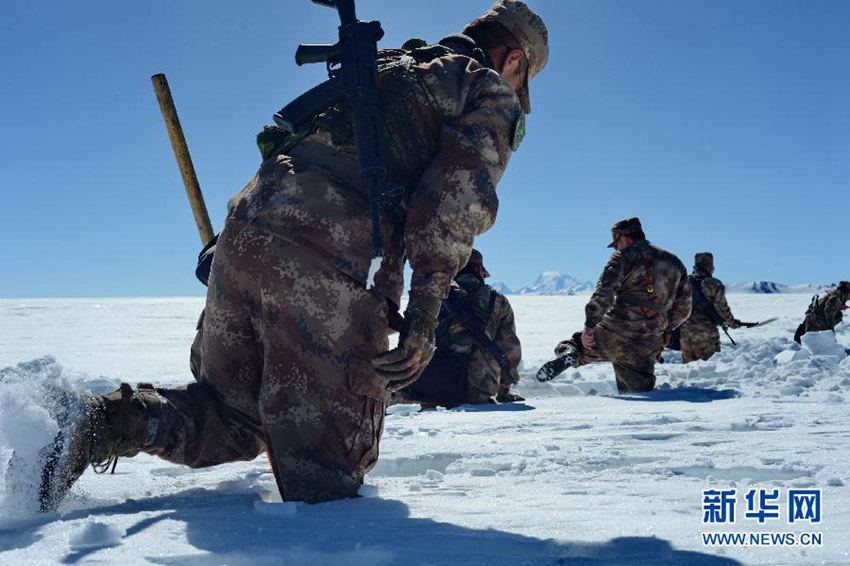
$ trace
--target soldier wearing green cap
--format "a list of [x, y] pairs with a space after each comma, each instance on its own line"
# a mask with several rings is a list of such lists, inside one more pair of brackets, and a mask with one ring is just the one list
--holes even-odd
[[574, 367], [596, 362], [609, 361], [613, 363], [617, 387], [620, 392], [650, 392], [655, 386], [654, 366], [665, 345], [668, 334], [688, 318], [691, 310], [691, 289], [684, 265], [676, 256], [649, 243], [646, 238], [639, 219], [632, 217], [617, 222], [612, 228], [612, 241], [608, 246], [616, 249], [599, 279], [595, 290], [585, 309], [586, 317], [584, 330], [557, 345], [555, 353], [568, 361]]
[[[45, 475], [51, 484], [40, 489], [42, 510], [53, 510], [89, 464], [105, 464], [141, 451], [196, 468], [253, 458], [269, 447], [277, 484], [284, 500], [315, 502], [355, 496], [364, 476], [377, 462], [386, 404], [393, 392], [416, 380], [433, 355], [438, 312], [454, 278], [469, 256], [474, 238], [494, 224], [498, 205], [496, 187], [523, 135], [523, 116], [531, 109], [529, 82], [543, 69], [548, 58], [548, 33], [541, 19], [521, 1], [500, 0], [480, 18], [434, 45], [414, 44], [378, 51], [378, 81], [380, 86], [388, 190], [381, 202], [379, 223], [384, 237], [384, 257], [371, 289], [367, 287], [371, 247], [371, 221], [359, 171], [349, 104], [336, 103], [318, 112], [309, 126], [294, 133], [270, 126], [257, 137], [263, 160], [255, 177], [230, 202], [211, 268], [205, 312], [191, 353], [193, 383], [180, 388], [131, 387], [126, 384], [112, 394], [87, 396], [84, 422], [56, 440], [71, 446], [70, 456]], [[412, 268], [408, 302], [397, 347], [388, 351], [388, 312], [400, 305], [406, 261]]]

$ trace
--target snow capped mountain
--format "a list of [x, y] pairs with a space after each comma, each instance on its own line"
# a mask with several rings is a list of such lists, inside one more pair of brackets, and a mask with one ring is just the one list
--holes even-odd
[[505, 295], [512, 294], [514, 292], [502, 282], [494, 282], [488, 284], [500, 293]]
[[757, 294], [796, 293], [801, 293], [812, 294], [821, 293], [835, 286], [834, 285], [814, 284], [806, 284], [790, 285], [768, 281], [749, 281], [731, 284], [726, 286], [727, 293], [753, 293]]
[[519, 289], [513, 294], [529, 295], [527, 294], [550, 295], [571, 295], [587, 293], [591, 292], [595, 286], [589, 282], [582, 282], [568, 275], [555, 271], [547, 271], [540, 274], [532, 286]]
[[[591, 282], [582, 282], [569, 275], [554, 271], [547, 271], [540, 274], [532, 285], [520, 288], [514, 291], [499, 281], [490, 285], [503, 294], [510, 295], [570, 295], [589, 294], [593, 292], [595, 284]], [[801, 284], [791, 285], [769, 281], [747, 281], [726, 285], [726, 293], [763, 294], [820, 294], [833, 288], [838, 284]]]

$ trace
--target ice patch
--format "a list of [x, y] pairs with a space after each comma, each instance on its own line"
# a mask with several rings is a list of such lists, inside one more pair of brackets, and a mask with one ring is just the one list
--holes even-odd
[[126, 536], [126, 531], [115, 525], [109, 525], [105, 523], [97, 521], [90, 521], [70, 534], [69, 543], [71, 551], [80, 551], [115, 546], [121, 543], [124, 536]]
[[777, 365], [783, 365], [795, 361], [809, 359], [811, 355], [808, 350], [802, 349], [792, 350], [788, 349], [781, 352], [775, 356], [774, 361]]
[[823, 331], [821, 332], [808, 332], [802, 336], [802, 344], [812, 355], [819, 356], [828, 356], [837, 358], [840, 361], [848, 357], [845, 349], [837, 342], [834, 331]]
[[360, 487], [358, 491], [358, 495], [363, 498], [376, 498], [380, 497], [380, 491], [378, 485], [365, 484]]
[[432, 482], [441, 482], [444, 478], [444, 474], [435, 470], [431, 469], [426, 471], [425, 476], [426, 479]]

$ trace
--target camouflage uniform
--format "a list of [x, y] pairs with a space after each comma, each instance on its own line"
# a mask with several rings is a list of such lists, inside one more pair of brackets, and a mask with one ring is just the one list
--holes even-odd
[[[508, 369], [504, 371], [493, 355], [486, 351], [458, 317], [446, 311], [445, 318], [441, 312], [441, 322], [437, 337], [437, 348], [447, 348], [459, 355], [457, 362], [468, 361], [465, 399], [460, 402], [474, 404], [491, 403], [498, 394], [507, 395], [511, 386], [519, 382], [518, 366], [522, 355], [520, 342], [516, 332], [513, 311], [506, 297], [485, 283], [479, 274], [465, 270], [457, 276], [451, 291], [454, 300], [468, 307], [473, 319], [479, 323], [484, 333], [504, 357]], [[423, 401], [406, 388], [393, 395], [392, 403], [411, 403]], [[433, 407], [433, 403], [422, 403]]]
[[695, 299], [691, 316], [680, 326], [680, 340], [683, 363], [688, 363], [695, 360], [707, 360], [715, 353], [721, 350], [720, 337], [717, 325], [718, 319], [728, 326], [736, 327], [738, 322], [734, 317], [726, 301], [725, 288], [722, 282], [712, 276], [714, 270], [713, 255], [709, 253], [700, 253], [695, 255], [695, 266], [691, 275], [692, 285], [697, 286], [706, 300], [706, 304], [702, 304]]
[[[463, 51], [463, 36], [457, 50], [434, 45], [412, 51], [385, 50], [378, 53], [387, 160], [389, 197], [382, 202], [381, 223], [385, 241], [384, 260], [372, 290], [365, 289], [371, 249], [371, 226], [365, 191], [359, 178], [350, 120], [345, 103], [318, 116], [312, 132], [293, 143], [265, 143], [276, 136], [260, 137], [265, 158], [256, 176], [231, 202], [212, 265], [206, 307], [190, 357], [196, 382], [181, 388], [138, 392], [160, 417], [151, 420], [142, 450], [194, 468], [253, 458], [270, 445], [281, 495], [287, 500], [321, 501], [355, 495], [365, 473], [376, 463], [388, 392], [386, 379], [377, 375], [371, 360], [387, 348], [387, 303], [400, 304], [405, 259], [413, 267], [410, 294], [445, 299], [455, 274], [469, 256], [473, 238], [493, 225], [498, 205], [495, 188], [508, 163], [521, 110], [518, 96], [486, 63], [482, 50]], [[534, 76], [546, 62], [546, 30], [539, 18], [518, 1], [497, 2], [492, 11], [502, 24], [508, 16], [526, 52], [531, 54], [529, 75]]]
[[806, 314], [806, 318], [799, 326], [794, 338], [799, 344], [802, 335], [809, 332], [832, 330], [843, 320], [843, 312], [846, 308], [845, 304], [850, 298], [850, 282], [842, 280], [836, 288], [816, 300]]
[[645, 241], [638, 218], [632, 218], [618, 222], [611, 231], [615, 241], [621, 236], [631, 236], [636, 240], [630, 247], [613, 253], [597, 283], [596, 288], [586, 307], [585, 328], [595, 329], [595, 344], [588, 349], [582, 345], [580, 331], [558, 346], [557, 352], [568, 346], [580, 354], [574, 367], [596, 362], [612, 361], [619, 392], [650, 392], [655, 386], [654, 364], [665, 343], [665, 334], [676, 328], [689, 316], [691, 309], [691, 290], [684, 265], [676, 256]]
[[496, 347], [505, 357], [509, 370], [503, 372], [499, 363], [478, 344], [459, 320], [455, 319], [450, 323], [446, 337], [448, 345], [455, 352], [470, 355], [468, 375], [468, 398], [470, 403], [488, 403], [501, 390], [505, 391], [519, 381], [518, 365], [521, 359], [521, 345], [516, 333], [513, 311], [506, 297], [472, 274], [465, 274], [455, 279], [467, 303], [471, 305], [477, 319], [484, 321], [483, 327], [486, 335], [493, 340]]

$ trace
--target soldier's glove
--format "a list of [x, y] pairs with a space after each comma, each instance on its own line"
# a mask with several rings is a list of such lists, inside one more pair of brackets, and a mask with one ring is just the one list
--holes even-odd
[[373, 363], [379, 376], [389, 380], [388, 390], [396, 391], [408, 385], [417, 379], [433, 357], [435, 346], [435, 334], [441, 302], [440, 298], [411, 294], [404, 316], [404, 324], [400, 334], [398, 346], [373, 358]]
[[729, 328], [735, 329], [737, 328], [741, 328], [743, 325], [742, 321], [741, 321], [737, 319], [733, 319], [731, 323], [730, 325], [729, 323]]

